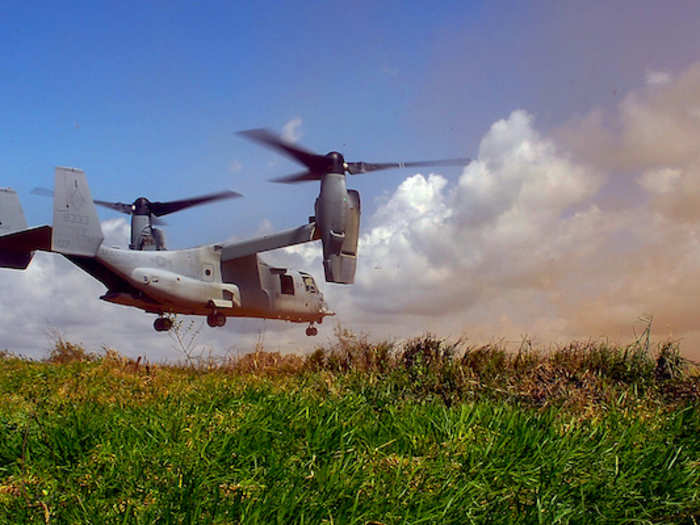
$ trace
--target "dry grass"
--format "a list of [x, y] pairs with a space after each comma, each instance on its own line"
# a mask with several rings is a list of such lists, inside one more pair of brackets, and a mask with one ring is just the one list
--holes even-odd
[[[265, 377], [298, 376], [321, 373], [325, 383], [337, 383], [333, 390], [352, 388], [366, 376], [369, 384], [392, 384], [396, 395], [415, 398], [439, 398], [448, 406], [461, 400], [501, 399], [537, 407], [554, 405], [582, 411], [619, 401], [630, 406], [687, 403], [700, 401], [700, 377], [694, 364], [681, 357], [679, 343], [666, 341], [652, 348], [646, 331], [638, 340], [627, 346], [613, 345], [605, 341], [574, 342], [549, 350], [534, 348], [527, 339], [517, 352], [509, 352], [503, 344], [471, 345], [461, 340], [449, 341], [429, 334], [400, 343], [386, 341], [370, 342], [367, 338], [339, 328], [336, 332], [336, 341], [305, 356], [265, 351], [260, 343], [255, 351], [238, 357], [188, 359], [185, 364], [153, 364], [142, 358], [130, 359], [111, 349], [105, 349], [103, 354], [90, 353], [82, 346], [58, 338], [47, 359], [49, 363], [59, 365], [97, 362], [100, 368], [126, 380], [152, 381], [159, 370], [172, 374], [204, 374]], [[5, 352], [2, 358], [8, 359], [12, 356]]]

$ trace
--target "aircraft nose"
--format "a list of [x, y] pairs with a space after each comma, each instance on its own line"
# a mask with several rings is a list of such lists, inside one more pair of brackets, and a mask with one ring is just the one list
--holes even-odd
[[329, 309], [328, 305], [322, 297], [319, 304], [319, 313], [325, 316], [331, 316], [336, 315], [334, 314], [336, 313]]

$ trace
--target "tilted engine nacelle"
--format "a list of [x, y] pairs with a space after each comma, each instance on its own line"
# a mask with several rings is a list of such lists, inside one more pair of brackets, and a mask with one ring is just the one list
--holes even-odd
[[137, 268], [132, 271], [131, 276], [134, 285], [148, 295], [159, 301], [165, 302], [172, 301], [178, 303], [187, 303], [198, 306], [205, 306], [220, 309], [241, 308], [240, 290], [236, 285], [217, 282], [206, 282], [164, 270], [149, 268]]
[[145, 251], [156, 250], [165, 250], [165, 236], [163, 231], [154, 227], [151, 222], [157, 218], [151, 216], [150, 212], [144, 203], [149, 202], [144, 198], [138, 198], [133, 206], [134, 211], [131, 218], [131, 238], [129, 248], [133, 250], [141, 250]]
[[321, 191], [315, 205], [316, 220], [323, 246], [323, 262], [326, 281], [336, 283], [353, 284], [356, 267], [360, 217], [360, 197], [358, 191], [346, 189], [345, 175], [337, 173], [327, 173], [321, 181]]
[[346, 174], [354, 175], [390, 169], [435, 166], [467, 166], [471, 160], [464, 158], [413, 161], [407, 162], [347, 162], [342, 153], [335, 151], [322, 155], [309, 151], [264, 129], [253, 129], [240, 132], [241, 135], [262, 145], [276, 150], [303, 165], [306, 169], [299, 173], [271, 180], [285, 184], [321, 180], [321, 190], [315, 206], [317, 234], [313, 240], [320, 237], [323, 244], [324, 266], [326, 281], [347, 284], [353, 283], [356, 266], [357, 248], [360, 211], [359, 193], [346, 188]]

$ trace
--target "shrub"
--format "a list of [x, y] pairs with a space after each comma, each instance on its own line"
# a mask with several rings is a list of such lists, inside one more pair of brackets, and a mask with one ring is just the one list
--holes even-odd
[[659, 382], [682, 378], [686, 374], [688, 362], [680, 354], [679, 344], [676, 342], [668, 342], [662, 343], [656, 360], [656, 364], [654, 372], [655, 379]]
[[462, 367], [453, 359], [460, 342], [449, 343], [429, 333], [423, 336], [412, 339], [405, 343], [400, 354], [399, 360], [408, 377], [409, 387], [413, 393], [422, 396], [438, 395], [449, 407], [456, 398], [460, 398], [463, 391], [463, 378]]
[[59, 336], [54, 344], [54, 346], [49, 355], [48, 362], [58, 364], [64, 364], [76, 362], [87, 362], [96, 360], [98, 358], [95, 354], [87, 352], [85, 348], [81, 345], [66, 341], [61, 337]]
[[464, 353], [461, 359], [461, 365], [468, 369], [482, 381], [490, 382], [502, 376], [511, 368], [512, 360], [506, 352], [504, 348], [494, 344], [489, 344], [474, 348], [467, 348]]
[[325, 370], [343, 373], [355, 371], [386, 373], [393, 365], [393, 352], [394, 346], [391, 342], [383, 341], [376, 343], [370, 343], [365, 335], [357, 335], [339, 326], [335, 330], [336, 342], [328, 349], [320, 347], [306, 357], [304, 368], [313, 371]]
[[232, 371], [239, 373], [246, 373], [274, 375], [285, 374], [296, 374], [300, 372], [304, 365], [304, 360], [299, 356], [295, 354], [285, 354], [283, 355], [278, 352], [268, 352], [257, 350], [257, 351], [249, 353], [228, 363], [227, 368]]

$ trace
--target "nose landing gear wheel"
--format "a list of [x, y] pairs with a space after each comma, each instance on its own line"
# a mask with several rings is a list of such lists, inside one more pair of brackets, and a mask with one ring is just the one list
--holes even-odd
[[224, 314], [217, 312], [207, 315], [207, 324], [211, 327], [223, 327], [226, 323], [226, 317]]
[[159, 317], [154, 321], [153, 325], [155, 330], [159, 332], [168, 331], [172, 328], [173, 323], [171, 319], [164, 317]]
[[307, 326], [306, 332], [305, 332], [307, 336], [316, 336], [318, 332], [317, 328], [313, 327], [314, 326], [309, 326], [308, 328]]

